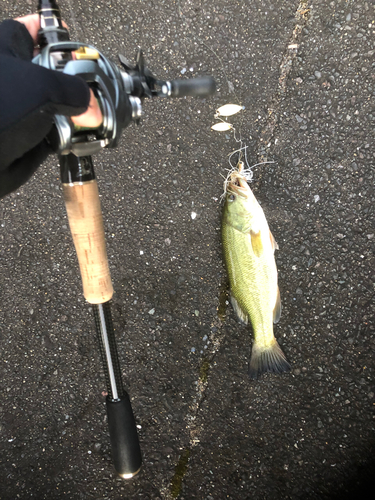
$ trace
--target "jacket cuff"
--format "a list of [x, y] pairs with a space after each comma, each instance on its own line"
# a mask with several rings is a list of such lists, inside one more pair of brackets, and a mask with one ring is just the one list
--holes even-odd
[[10, 19], [3, 21], [0, 25], [0, 53], [20, 58], [24, 60], [30, 61], [33, 56], [34, 43], [32, 38], [25, 25], [17, 21]]

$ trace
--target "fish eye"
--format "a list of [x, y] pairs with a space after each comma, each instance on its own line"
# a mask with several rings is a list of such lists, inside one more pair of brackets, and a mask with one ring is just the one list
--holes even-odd
[[230, 194], [228, 197], [228, 200], [232, 202], [233, 201], [237, 198], [236, 197], [234, 194]]

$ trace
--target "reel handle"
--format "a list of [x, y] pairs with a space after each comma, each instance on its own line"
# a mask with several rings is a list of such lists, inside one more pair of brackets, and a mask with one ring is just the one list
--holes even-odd
[[176, 79], [165, 83], [170, 86], [168, 90], [168, 96], [173, 97], [179, 98], [184, 97], [204, 97], [209, 96], [215, 93], [216, 89], [216, 84], [214, 79], [210, 76], [203, 76], [198, 78], [186, 79]]

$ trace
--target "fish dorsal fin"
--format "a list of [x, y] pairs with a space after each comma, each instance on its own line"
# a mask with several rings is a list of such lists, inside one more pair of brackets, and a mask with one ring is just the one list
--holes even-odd
[[246, 324], [248, 324], [248, 316], [243, 310], [240, 306], [235, 298], [231, 294], [231, 303], [235, 312], [237, 316], [240, 321]]
[[271, 244], [273, 251], [278, 250], [279, 248], [279, 247], [272, 233], [271, 232], [270, 230], [269, 232], [271, 243]]
[[258, 257], [261, 257], [264, 251], [263, 244], [261, 236], [261, 231], [260, 229], [257, 233], [251, 230], [250, 231], [251, 243], [254, 254]]
[[280, 319], [281, 315], [282, 308], [281, 303], [280, 292], [278, 286], [277, 288], [276, 300], [275, 305], [273, 311], [273, 323], [278, 323]]

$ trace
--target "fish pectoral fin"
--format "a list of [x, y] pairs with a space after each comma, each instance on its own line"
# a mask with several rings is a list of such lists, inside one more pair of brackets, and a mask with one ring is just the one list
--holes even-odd
[[270, 230], [269, 232], [271, 243], [271, 244], [273, 251], [278, 250], [279, 248], [279, 247], [272, 233], [271, 232]]
[[246, 324], [248, 324], [248, 316], [243, 310], [240, 306], [237, 301], [232, 294], [231, 297], [230, 296], [232, 306], [237, 316], [240, 321]]
[[264, 251], [263, 244], [261, 237], [261, 230], [259, 230], [256, 234], [254, 231], [250, 230], [250, 235], [252, 248], [254, 253], [257, 257], [261, 257]]
[[281, 303], [280, 292], [278, 286], [277, 288], [276, 300], [275, 305], [273, 311], [273, 323], [278, 323], [280, 319], [281, 315], [282, 308]]

